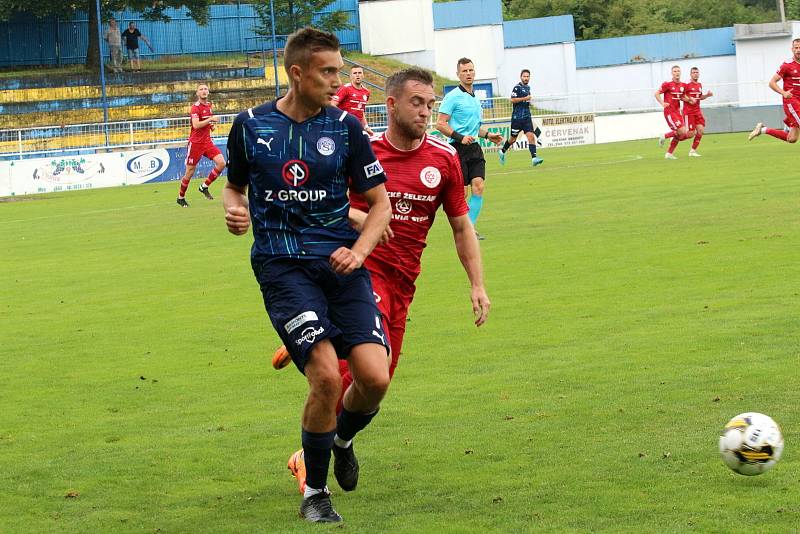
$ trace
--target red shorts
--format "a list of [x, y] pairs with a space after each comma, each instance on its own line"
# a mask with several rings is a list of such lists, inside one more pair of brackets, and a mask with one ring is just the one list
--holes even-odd
[[221, 152], [211, 140], [204, 142], [189, 142], [187, 148], [187, 156], [184, 164], [194, 166], [198, 165], [203, 155], [212, 161], [216, 156], [221, 154]]
[[783, 107], [785, 115], [784, 123], [791, 128], [800, 128], [800, 99], [793, 97], [792, 98], [783, 100]]
[[681, 115], [679, 111], [676, 111], [669, 108], [664, 108], [664, 116], [670, 129], [674, 131], [680, 129], [684, 125], [683, 120]]
[[695, 112], [684, 116], [684, 121], [686, 125], [689, 130], [696, 130], [696, 125], [702, 125], [704, 128], [706, 124], [702, 112]]
[[[371, 281], [378, 308], [383, 318], [383, 327], [388, 336], [391, 350], [390, 377], [394, 374], [402, 350], [402, 346], [406, 325], [408, 311], [414, 296], [415, 286], [402, 282], [402, 278], [390, 267], [379, 269], [373, 264], [369, 265]], [[339, 365], [343, 381], [342, 395], [353, 381], [347, 361], [340, 358]], [[341, 408], [341, 397], [337, 410]]]

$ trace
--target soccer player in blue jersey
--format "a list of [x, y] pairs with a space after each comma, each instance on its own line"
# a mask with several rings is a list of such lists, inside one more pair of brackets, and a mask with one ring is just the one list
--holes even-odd
[[505, 158], [506, 152], [516, 140], [520, 132], [524, 133], [528, 141], [528, 146], [532, 159], [532, 166], [539, 166], [544, 160], [537, 156], [537, 135], [534, 128], [530, 108], [530, 104], [532, 99], [531, 90], [529, 84], [531, 75], [529, 69], [522, 69], [520, 76], [520, 83], [513, 88], [510, 99], [513, 105], [510, 132], [510, 137], [504, 144], [499, 153], [499, 160], [502, 166], [505, 164]]
[[[470, 220], [474, 226], [482, 209], [485, 177], [485, 160], [481, 146], [477, 141], [477, 137], [483, 137], [496, 144], [502, 143], [502, 135], [498, 133], [490, 133], [486, 127], [481, 126], [482, 112], [480, 101], [474, 93], [473, 87], [475, 71], [473, 62], [467, 58], [460, 58], [457, 64], [457, 75], [461, 85], [447, 93], [441, 103], [436, 127], [443, 135], [447, 136], [459, 155], [465, 184], [472, 191], [468, 203]], [[477, 239], [484, 239], [481, 235], [476, 232]]]
[[[226, 223], [231, 234], [244, 235], [252, 222], [254, 238], [250, 259], [270, 319], [297, 367], [308, 379], [309, 391], [303, 412], [301, 437], [306, 467], [306, 487], [299, 514], [310, 522], [338, 522], [342, 519], [332, 506], [326, 481], [332, 451], [334, 456], [334, 475], [344, 491], [356, 489], [359, 467], [352, 448], [352, 438], [372, 420], [389, 385], [388, 345], [364, 260], [380, 239], [390, 220], [391, 208], [383, 183], [387, 179], [357, 118], [329, 104], [340, 85], [338, 73], [343, 64], [337, 37], [329, 33], [306, 27], [292, 34], [286, 43], [284, 59], [290, 88], [284, 97], [238, 114], [232, 126], [228, 143], [228, 181], [223, 191]], [[348, 186], [365, 197], [369, 210], [360, 234], [349, 225]], [[355, 382], [345, 392], [342, 412], [336, 417], [336, 408], [342, 386], [337, 353], [346, 358]]]

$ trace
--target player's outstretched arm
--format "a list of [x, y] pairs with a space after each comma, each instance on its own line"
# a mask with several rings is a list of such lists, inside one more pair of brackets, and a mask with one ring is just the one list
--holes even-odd
[[330, 263], [336, 273], [346, 275], [363, 265], [364, 261], [380, 240], [391, 219], [391, 206], [384, 185], [380, 184], [361, 193], [369, 206], [369, 211], [363, 223], [360, 236], [351, 248], [341, 247], [330, 256]]
[[490, 301], [484, 286], [482, 264], [479, 247], [474, 228], [469, 219], [468, 214], [456, 217], [449, 217], [449, 222], [452, 228], [455, 245], [458, 255], [471, 284], [471, 300], [473, 312], [475, 316], [475, 325], [480, 326], [487, 321], [490, 309]]
[[248, 200], [246, 195], [247, 187], [240, 187], [228, 181], [223, 189], [223, 204], [225, 211], [225, 221], [229, 232], [235, 235], [242, 235], [246, 234], [250, 225], [249, 210]]

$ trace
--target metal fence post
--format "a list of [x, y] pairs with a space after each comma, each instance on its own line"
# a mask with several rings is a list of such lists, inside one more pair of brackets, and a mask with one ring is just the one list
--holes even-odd
[[100, 5], [100, 0], [95, 0], [97, 13], [97, 35], [99, 51], [99, 63], [101, 87], [101, 91], [103, 107], [105, 142], [105, 146], [109, 146], [108, 119], [108, 106], [106, 90], [106, 83], [104, 69], [104, 61], [102, 49], [102, 33]]
[[273, 63], [275, 83], [275, 90], [276, 98], [280, 96], [279, 80], [277, 55], [276, 36], [275, 25], [274, 4], [273, 0], [270, 0], [271, 31], [272, 35], [272, 41]]

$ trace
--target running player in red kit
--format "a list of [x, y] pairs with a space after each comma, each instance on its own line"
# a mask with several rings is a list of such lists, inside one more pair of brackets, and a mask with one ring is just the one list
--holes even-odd
[[684, 122], [689, 131], [690, 136], [693, 134], [694, 139], [690, 150], [688, 154], [691, 157], [700, 157], [701, 155], [696, 150], [699, 145], [703, 135], [705, 124], [705, 120], [700, 107], [700, 102], [714, 95], [710, 90], [704, 94], [702, 85], [699, 81], [699, 69], [693, 66], [690, 70], [690, 82], [685, 84], [685, 94], [687, 99], [684, 103], [683, 108]]
[[[490, 302], [484, 287], [480, 252], [463, 193], [463, 180], [459, 158], [453, 147], [425, 133], [435, 99], [432, 76], [428, 71], [414, 67], [394, 73], [386, 82], [388, 130], [372, 138], [372, 147], [387, 175], [386, 188], [393, 210], [390, 226], [391, 239], [377, 246], [363, 263], [369, 271], [378, 307], [383, 317], [391, 348], [390, 377], [394, 372], [401, 352], [408, 311], [415, 293], [415, 281], [420, 273], [421, 256], [438, 207], [442, 206], [451, 226], [456, 250], [470, 282], [472, 309], [475, 315], [475, 326], [481, 326], [488, 318]], [[306, 477], [302, 450], [292, 454], [288, 465], [302, 492]], [[351, 193], [351, 219], [357, 230], [365, 219], [367, 206], [362, 196]], [[352, 381], [346, 360], [339, 360], [344, 392]], [[276, 352], [272, 365], [278, 369], [290, 362], [283, 347]], [[338, 446], [350, 446], [348, 442]]]
[[350, 82], [341, 86], [332, 100], [333, 104], [353, 115], [360, 120], [364, 129], [370, 136], [374, 135], [367, 122], [364, 115], [365, 108], [369, 100], [370, 94], [370, 90], [362, 84], [364, 76], [362, 67], [354, 65], [350, 70]]
[[[792, 58], [781, 65], [776, 73], [769, 82], [769, 87], [783, 97], [783, 106], [785, 115], [784, 122], [790, 131], [767, 128], [760, 121], [748, 136], [748, 141], [762, 134], [767, 134], [790, 143], [795, 143], [800, 137], [800, 39], [793, 39], [792, 44]], [[778, 87], [777, 81], [783, 79], [783, 88]]]
[[688, 138], [689, 133], [681, 114], [681, 102], [686, 100], [685, 93], [685, 85], [680, 81], [681, 71], [680, 67], [676, 65], [671, 68], [672, 77], [671, 81], [664, 82], [655, 94], [655, 98], [664, 109], [664, 116], [671, 131], [659, 137], [659, 145], [663, 146], [665, 139], [673, 138], [665, 155], [665, 159], [677, 159], [673, 153], [679, 142]]
[[199, 84], [196, 91], [197, 101], [192, 105], [190, 113], [191, 131], [188, 142], [185, 174], [181, 180], [179, 195], [176, 201], [181, 207], [190, 207], [185, 198], [185, 194], [197, 166], [203, 156], [213, 161], [215, 166], [199, 189], [207, 199], [214, 200], [208, 188], [226, 167], [225, 159], [221, 152], [211, 140], [211, 132], [218, 121], [218, 117], [212, 114], [212, 104], [208, 99], [209, 89], [207, 84]]

